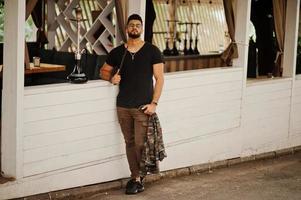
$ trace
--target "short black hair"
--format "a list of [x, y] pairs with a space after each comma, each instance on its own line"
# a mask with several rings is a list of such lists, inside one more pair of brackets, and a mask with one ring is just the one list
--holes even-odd
[[138, 20], [142, 23], [140, 24], [143, 24], [141, 16], [137, 14], [133, 14], [129, 16], [127, 22], [127, 26], [131, 20]]

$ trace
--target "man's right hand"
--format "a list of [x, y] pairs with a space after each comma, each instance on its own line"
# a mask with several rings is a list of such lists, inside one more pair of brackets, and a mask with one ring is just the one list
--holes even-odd
[[121, 80], [121, 76], [119, 74], [119, 69], [116, 74], [112, 77], [111, 82], [112, 84], [117, 85], [119, 84]]

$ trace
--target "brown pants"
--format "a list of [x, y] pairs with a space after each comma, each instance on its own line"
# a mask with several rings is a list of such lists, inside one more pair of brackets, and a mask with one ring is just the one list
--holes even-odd
[[140, 165], [141, 156], [147, 131], [148, 115], [147, 115], [135, 108], [127, 108], [117, 107], [117, 111], [118, 119], [120, 124], [121, 130], [123, 134], [126, 146], [126, 153], [129, 166], [131, 173], [131, 177], [134, 178], [139, 177]]

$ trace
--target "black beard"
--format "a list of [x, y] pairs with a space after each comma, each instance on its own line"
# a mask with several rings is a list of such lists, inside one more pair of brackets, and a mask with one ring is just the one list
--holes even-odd
[[142, 35], [140, 34], [136, 34], [128, 33], [129, 38], [136, 39], [140, 37]]

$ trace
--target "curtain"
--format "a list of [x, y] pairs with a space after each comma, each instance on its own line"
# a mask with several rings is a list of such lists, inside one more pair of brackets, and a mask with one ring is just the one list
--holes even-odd
[[26, 0], [26, 16], [25, 20], [27, 20], [30, 15], [35, 7], [38, 1], [39, 0]]
[[36, 41], [39, 45], [40, 48], [43, 48], [44, 46], [44, 44], [48, 43], [48, 40], [46, 34], [44, 30], [45, 26], [44, 27], [45, 21], [45, 3], [44, 5], [45, 0], [39, 0], [36, 4], [31, 14], [35, 25], [38, 29], [37, 32], [37, 36]]
[[156, 14], [153, 3], [153, 0], [146, 0], [146, 7], [145, 22], [144, 40], [148, 42], [152, 43], [153, 33], [153, 25], [156, 18]]
[[282, 67], [283, 55], [284, 46], [285, 30], [286, 10], [286, 0], [273, 0], [273, 9], [274, 21], [276, 36], [278, 47], [278, 49], [275, 60], [275, 67], [273, 73], [274, 76], [282, 76], [283, 66]]
[[233, 58], [238, 58], [238, 51], [234, 36], [235, 36], [235, 20], [232, 2], [232, 0], [223, 0], [225, 15], [226, 20], [230, 37], [231, 38], [231, 42], [225, 51], [222, 53], [221, 57], [227, 65], [230, 65]]
[[126, 9], [126, 2], [128, 1], [120, 0], [115, 0], [115, 6], [116, 10], [117, 20], [118, 25], [121, 38], [124, 43], [126, 43], [127, 39], [125, 29], [126, 29], [125, 24], [125, 19], [127, 18]]

